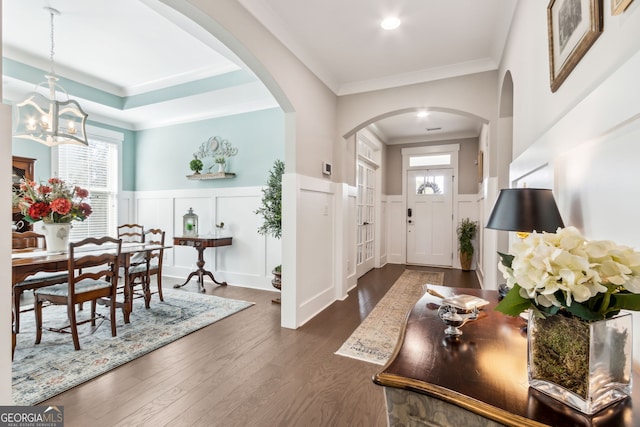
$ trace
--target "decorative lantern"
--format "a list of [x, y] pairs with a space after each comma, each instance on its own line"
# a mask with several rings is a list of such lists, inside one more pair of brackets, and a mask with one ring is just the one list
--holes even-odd
[[183, 235], [190, 237], [198, 237], [198, 216], [194, 213], [192, 208], [189, 208], [188, 213], [183, 216]]

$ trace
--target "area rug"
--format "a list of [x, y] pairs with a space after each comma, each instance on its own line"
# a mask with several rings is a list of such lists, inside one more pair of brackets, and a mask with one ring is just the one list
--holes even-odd
[[[149, 311], [145, 309], [143, 299], [135, 299], [129, 325], [124, 323], [121, 310], [117, 310], [117, 337], [112, 337], [109, 320], [104, 321], [92, 335], [89, 323], [79, 326], [81, 351], [74, 351], [71, 334], [61, 334], [43, 330], [41, 344], [35, 345], [35, 321], [33, 312], [24, 313], [21, 317], [21, 331], [17, 336], [17, 342], [12, 369], [12, 381], [13, 401], [15, 405], [31, 406], [43, 401], [195, 331], [249, 307], [254, 303], [181, 290], [163, 289], [164, 302], [160, 302], [154, 295]], [[48, 306], [43, 309], [44, 325], [64, 325], [66, 321], [66, 306]], [[85, 310], [79, 312], [78, 318], [86, 318], [90, 313], [90, 304], [85, 304]], [[108, 307], [99, 306], [97, 310], [108, 315]]]
[[392, 355], [400, 335], [401, 329], [408, 313], [415, 304], [425, 293], [424, 284], [442, 285], [444, 280], [444, 272], [405, 270], [399, 278], [360, 325], [356, 329], [335, 354], [381, 365], [385, 364]]

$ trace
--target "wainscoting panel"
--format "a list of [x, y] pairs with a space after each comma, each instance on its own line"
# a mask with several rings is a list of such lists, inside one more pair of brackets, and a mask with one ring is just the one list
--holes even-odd
[[356, 218], [357, 192], [357, 187], [349, 187], [347, 202], [347, 223], [344, 228], [348, 231], [347, 258], [347, 289], [350, 290], [356, 287], [357, 283], [356, 270], [356, 259], [357, 255], [356, 250], [357, 235]]
[[131, 219], [135, 217], [134, 204], [135, 193], [127, 191], [122, 191], [124, 192], [120, 192], [118, 199], [118, 218], [117, 223], [118, 225], [132, 222]]
[[388, 245], [387, 246], [387, 262], [395, 264], [401, 264], [406, 262], [406, 246], [405, 248], [406, 234], [405, 226], [406, 216], [404, 210], [404, 204], [402, 196], [387, 196], [387, 230], [386, 232]]
[[303, 281], [297, 283], [296, 295], [298, 326], [303, 324], [329, 305], [335, 301], [334, 253], [337, 244], [335, 240], [335, 191], [332, 183], [327, 181], [298, 175], [298, 228], [304, 227], [304, 240], [297, 238], [297, 277], [302, 277]]
[[379, 231], [377, 236], [378, 240], [376, 243], [376, 251], [378, 251], [378, 254], [376, 258], [376, 268], [380, 268], [384, 266], [387, 262], [387, 228], [388, 224], [387, 219], [388, 214], [387, 212], [388, 206], [387, 202], [386, 197], [383, 196], [381, 201], [380, 201], [379, 218], [377, 218], [377, 222], [379, 225], [378, 229]]
[[[260, 187], [243, 187], [218, 189], [186, 190], [139, 192], [135, 193], [136, 203], [135, 221], [149, 227], [158, 227], [166, 230], [166, 242], [172, 246], [174, 236], [181, 236], [183, 232], [183, 217], [191, 206], [198, 217], [199, 235], [204, 236], [213, 235], [216, 229], [215, 225], [225, 222], [223, 231], [231, 234], [233, 238], [232, 246], [205, 249], [205, 268], [214, 272], [217, 281], [227, 281], [230, 285], [277, 291], [271, 286], [272, 268], [281, 263], [281, 245], [279, 240], [262, 236], [257, 231], [262, 219], [254, 212], [259, 206], [262, 194]], [[164, 274], [171, 277], [186, 278], [188, 274], [196, 269], [197, 252], [194, 248], [177, 246], [165, 251]], [[186, 285], [196, 287], [196, 281], [192, 278], [192, 284]], [[210, 279], [206, 278], [204, 283], [211, 283]]]
[[273, 258], [268, 261], [274, 264], [267, 265], [267, 246], [265, 237], [256, 233], [262, 222], [262, 217], [254, 213], [260, 207], [261, 199], [259, 195], [237, 195], [219, 196], [215, 197], [216, 223], [224, 222], [224, 231], [232, 234], [234, 243], [231, 247], [219, 248], [216, 255], [216, 271], [230, 283], [237, 283], [249, 287], [275, 290], [271, 285], [272, 270], [279, 262]]
[[[144, 199], [138, 198], [136, 201], [136, 212], [138, 212], [136, 223], [143, 225], [145, 229], [158, 228], [165, 231], [165, 244], [169, 245], [173, 245], [173, 236], [176, 235], [173, 226], [173, 198], [163, 197], [165, 198], [148, 198]], [[164, 265], [173, 265], [174, 254], [172, 249], [164, 251]]]

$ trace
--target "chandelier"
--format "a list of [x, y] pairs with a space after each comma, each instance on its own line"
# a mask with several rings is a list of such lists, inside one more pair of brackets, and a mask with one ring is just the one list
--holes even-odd
[[[58, 79], [55, 74], [54, 67], [54, 15], [60, 15], [59, 11], [53, 8], [45, 7], [50, 15], [50, 56], [51, 68], [50, 73], [45, 75], [48, 81], [39, 83], [33, 93], [29, 94], [25, 100], [16, 104], [16, 121], [14, 137], [29, 139], [50, 146], [69, 143], [88, 145], [85, 128], [87, 115], [76, 101], [70, 99], [65, 89], [57, 83]], [[56, 88], [65, 95], [67, 101], [57, 101], [56, 96]], [[40, 93], [38, 93], [38, 89], [48, 89], [48, 98]]]

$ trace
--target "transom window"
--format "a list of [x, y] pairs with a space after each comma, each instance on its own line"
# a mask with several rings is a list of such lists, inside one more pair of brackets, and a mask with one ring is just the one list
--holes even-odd
[[434, 155], [429, 155], [411, 156], [409, 159], [409, 167], [432, 166], [446, 166], [451, 164], [451, 154], [436, 154]]

